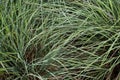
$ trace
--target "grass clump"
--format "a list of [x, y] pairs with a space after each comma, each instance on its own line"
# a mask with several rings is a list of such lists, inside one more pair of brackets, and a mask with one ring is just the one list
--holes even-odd
[[120, 78], [120, 68], [119, 70], [120, 64], [120, 33], [120, 5], [119, 0], [5, 0], [0, 0], [0, 79], [3, 80], [119, 80]]

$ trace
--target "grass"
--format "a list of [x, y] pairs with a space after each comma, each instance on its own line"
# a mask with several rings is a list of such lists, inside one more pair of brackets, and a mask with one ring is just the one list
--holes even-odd
[[120, 38], [120, 4], [119, 0], [0, 0], [0, 79], [3, 80], [120, 80], [120, 42], [119, 44]]

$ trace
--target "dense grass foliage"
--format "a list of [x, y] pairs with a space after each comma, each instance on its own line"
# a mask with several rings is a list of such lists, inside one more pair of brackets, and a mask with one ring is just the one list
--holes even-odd
[[119, 80], [120, 78], [120, 20], [120, 0], [0, 0], [0, 80]]

